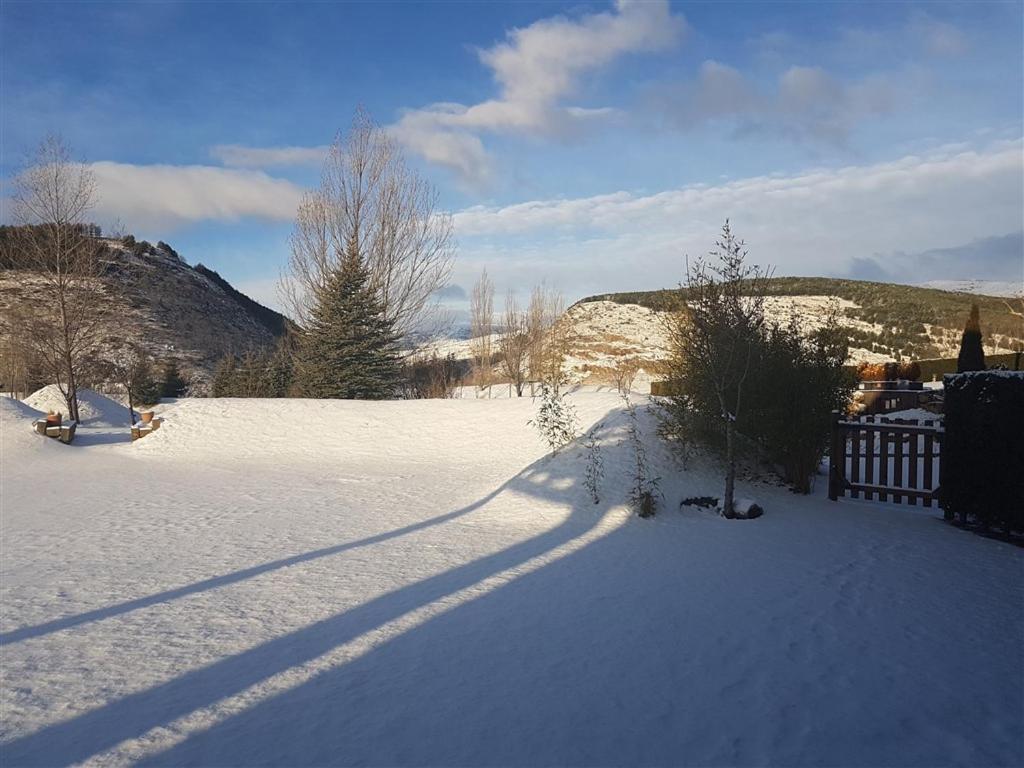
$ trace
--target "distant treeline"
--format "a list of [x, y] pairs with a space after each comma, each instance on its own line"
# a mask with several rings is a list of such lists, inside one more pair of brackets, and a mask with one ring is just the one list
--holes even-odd
[[[978, 303], [986, 345], [994, 334], [1024, 342], [1024, 320], [1011, 314], [1003, 298], [887, 283], [830, 278], [778, 277], [768, 280], [768, 296], [832, 295], [851, 301], [859, 306], [844, 310], [846, 317], [880, 325], [882, 330], [877, 332], [848, 328], [851, 345], [875, 350], [893, 357], [938, 358], [946, 353], [927, 336], [926, 324], [956, 331], [963, 327], [972, 303]], [[659, 311], [670, 309], [686, 294], [683, 289], [603, 294], [585, 298], [580, 303], [605, 300], [623, 304], [635, 304]]]
[[[38, 238], [40, 242], [45, 242], [41, 232], [50, 225], [0, 225], [0, 269], [29, 269], [31, 265], [23, 248], [19, 247], [19, 243], [23, 243], [25, 238]], [[84, 234], [91, 237], [99, 238], [102, 234], [100, 226], [94, 223], [71, 225], [71, 229], [76, 234]]]

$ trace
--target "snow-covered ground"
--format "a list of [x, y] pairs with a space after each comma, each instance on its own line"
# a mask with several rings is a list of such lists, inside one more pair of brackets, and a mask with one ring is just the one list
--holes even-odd
[[1013, 297], [1024, 297], [1024, 280], [998, 281], [974, 279], [964, 280], [935, 280], [919, 283], [919, 287], [931, 288], [940, 290], [970, 293], [992, 296]]
[[606, 473], [599, 505], [583, 489], [584, 451], [574, 446], [551, 458], [528, 422], [536, 406], [529, 398], [372, 403], [289, 400], [183, 400], [160, 408], [167, 420], [159, 431], [131, 445], [121, 427], [85, 423], [71, 447], [37, 436], [27, 428], [34, 409], [0, 397], [2, 512], [0, 519], [0, 764], [287, 765], [1019, 765], [1024, 763], [1024, 550], [943, 525], [935, 511], [824, 498], [824, 477], [810, 498], [770, 485], [741, 483], [740, 493], [766, 508], [756, 521], [727, 521], [678, 501], [687, 496], [720, 495], [719, 475], [702, 459], [680, 468], [653, 438], [655, 422], [642, 414], [652, 471], [661, 476], [665, 502], [654, 520], [639, 520], [624, 505], [632, 457], [620, 399], [611, 392], [580, 392], [571, 397], [586, 428], [598, 422]]

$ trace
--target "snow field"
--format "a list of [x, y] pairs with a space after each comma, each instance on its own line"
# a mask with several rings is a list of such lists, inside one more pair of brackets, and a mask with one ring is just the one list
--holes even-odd
[[721, 495], [719, 475], [707, 459], [680, 468], [654, 439], [655, 421], [641, 414], [653, 473], [661, 476], [666, 503], [654, 520], [640, 521], [625, 508], [631, 458], [621, 401], [614, 393], [581, 392], [571, 395], [585, 428], [599, 422], [606, 472], [599, 506], [583, 490], [584, 452], [575, 445], [550, 458], [528, 422], [537, 407], [529, 398], [375, 403], [289, 400], [184, 400], [163, 408], [164, 427], [138, 443], [93, 441], [63, 447], [28, 432], [25, 407], [0, 401], [3, 488], [0, 521], [0, 705], [0, 763], [41, 764], [261, 765], [646, 764], [1013, 765], [1024, 761], [1021, 640], [1024, 636], [1024, 557], [1019, 549], [941, 525], [936, 511], [824, 499], [824, 477], [815, 496], [799, 497], [771, 485], [741, 484], [740, 492], [765, 507], [765, 518], [738, 523], [677, 504], [686, 495]]

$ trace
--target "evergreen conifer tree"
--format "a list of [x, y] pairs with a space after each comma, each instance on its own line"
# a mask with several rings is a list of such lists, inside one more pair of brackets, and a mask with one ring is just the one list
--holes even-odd
[[401, 381], [401, 369], [397, 349], [397, 338], [392, 322], [385, 318], [382, 302], [370, 283], [370, 275], [353, 240], [349, 244], [340, 267], [331, 274], [312, 313], [309, 325], [302, 333], [295, 374], [302, 396], [317, 398], [363, 399], [384, 399], [394, 395]]
[[238, 360], [234, 355], [229, 353], [219, 360], [215, 369], [212, 382], [212, 397], [228, 397], [237, 396], [236, 389], [236, 384], [238, 376]]
[[188, 382], [182, 377], [178, 365], [175, 360], [169, 360], [164, 367], [162, 386], [160, 396], [168, 398], [178, 398], [183, 396], [187, 390], [188, 386]]
[[957, 369], [958, 373], [982, 370], [986, 369], [983, 349], [978, 304], [972, 304], [971, 311], [962, 336]]

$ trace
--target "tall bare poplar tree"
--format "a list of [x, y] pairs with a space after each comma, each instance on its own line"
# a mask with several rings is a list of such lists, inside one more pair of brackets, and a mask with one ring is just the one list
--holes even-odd
[[455, 251], [451, 216], [439, 210], [437, 190], [407, 165], [399, 146], [364, 110], [357, 111], [348, 134], [338, 134], [324, 164], [320, 188], [307, 194], [300, 205], [291, 241], [291, 256], [279, 284], [279, 293], [294, 321], [306, 328], [315, 308], [319, 305], [332, 275], [340, 269], [347, 247], [353, 242], [369, 270], [371, 287], [379, 294], [385, 317], [401, 338], [423, 329], [436, 305], [434, 294], [448, 282]]
[[478, 388], [488, 386], [491, 381], [491, 370], [493, 355], [492, 339], [494, 320], [494, 287], [485, 268], [472, 290], [470, 299], [471, 347], [472, 351], [475, 383]]
[[22, 261], [41, 283], [40, 297], [16, 323], [47, 377], [58, 386], [65, 400], [70, 418], [77, 420], [79, 416], [77, 393], [82, 370], [95, 353], [100, 337], [105, 308], [100, 280], [102, 266], [99, 257], [103, 247], [91, 234], [85, 218], [95, 202], [96, 186], [92, 172], [83, 164], [73, 161], [68, 147], [59, 137], [46, 138], [13, 183], [12, 210], [14, 219], [20, 226], [15, 245]]
[[528, 313], [520, 310], [513, 291], [509, 289], [506, 298], [504, 316], [504, 330], [499, 339], [499, 347], [502, 357], [502, 366], [516, 390], [517, 396], [521, 397], [529, 371], [529, 352], [531, 343]]
[[560, 321], [565, 310], [565, 300], [560, 292], [542, 283], [533, 289], [526, 316], [528, 338], [529, 376], [531, 380], [547, 382], [557, 393], [560, 389], [563, 377], [563, 363], [569, 351], [571, 324]]

